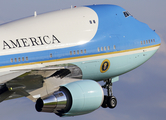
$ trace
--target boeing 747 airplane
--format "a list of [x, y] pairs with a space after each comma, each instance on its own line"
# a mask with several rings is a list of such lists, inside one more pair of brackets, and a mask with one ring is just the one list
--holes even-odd
[[[73, 116], [87, 114], [97, 109], [101, 106], [104, 108], [115, 108], [117, 104], [117, 101], [112, 92], [112, 83], [119, 80], [119, 76], [139, 66], [145, 62], [157, 51], [160, 46], [161, 42], [160, 38], [154, 30], [150, 29], [148, 25], [137, 20], [126, 10], [116, 5], [89, 5], [91, 6], [79, 7], [56, 11], [39, 15], [35, 14], [34, 16], [3, 24], [0, 27], [0, 102], [7, 100], [25, 96], [34, 102], [36, 102], [36, 110], [39, 112], [45, 112], [54, 113], [59, 116]], [[101, 86], [97, 83], [99, 81], [104, 81], [105, 85]], [[107, 89], [107, 95], [104, 95], [103, 88]]]

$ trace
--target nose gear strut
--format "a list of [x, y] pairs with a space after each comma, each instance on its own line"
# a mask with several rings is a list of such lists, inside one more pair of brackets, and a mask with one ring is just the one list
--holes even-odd
[[107, 108], [108, 107], [112, 109], [116, 107], [117, 103], [117, 99], [113, 96], [112, 87], [113, 83], [112, 85], [112, 79], [108, 79], [104, 81], [105, 83], [105, 85], [101, 87], [107, 89], [107, 94], [108, 96], [105, 95], [104, 98], [103, 104], [101, 105], [103, 108]]

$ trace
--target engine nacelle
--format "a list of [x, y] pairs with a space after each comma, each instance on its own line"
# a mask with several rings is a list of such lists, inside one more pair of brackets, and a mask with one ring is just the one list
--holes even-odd
[[47, 98], [43, 100], [40, 98], [37, 100], [36, 105], [36, 110], [39, 112], [51, 112], [56, 114], [60, 116], [73, 116], [85, 114], [89, 113], [95, 110], [100, 107], [103, 102], [104, 97], [104, 93], [102, 88], [101, 87], [97, 82], [90, 80], [81, 80], [83, 81], [78, 81], [67, 84], [60, 87], [59, 91], [54, 92], [54, 94]]

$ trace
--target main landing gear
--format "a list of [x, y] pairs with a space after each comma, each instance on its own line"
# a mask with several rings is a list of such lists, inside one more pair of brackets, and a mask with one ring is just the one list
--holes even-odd
[[112, 109], [116, 107], [117, 103], [117, 101], [115, 97], [113, 96], [112, 87], [112, 79], [108, 79], [103, 82], [107, 83], [103, 86], [102, 87], [106, 89], [107, 89], [107, 94], [108, 96], [105, 95], [104, 98], [103, 104], [101, 105], [103, 108], [107, 108], [108, 107]]

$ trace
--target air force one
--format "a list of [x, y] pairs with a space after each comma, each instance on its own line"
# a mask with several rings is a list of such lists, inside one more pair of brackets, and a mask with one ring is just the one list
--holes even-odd
[[[137, 21], [127, 10], [115, 5], [89, 5], [91, 6], [79, 7], [56, 11], [39, 15], [35, 14], [35, 15], [27, 18], [3, 24], [0, 27], [0, 102], [7, 100], [25, 96], [34, 102], [36, 102], [36, 110], [39, 112], [45, 112], [54, 113], [59, 116], [73, 116], [87, 114], [97, 109], [101, 106], [104, 108], [115, 108], [117, 104], [117, 101], [112, 92], [112, 83], [119, 80], [119, 76], [139, 66], [145, 62], [157, 51], [161, 44], [161, 40], [154, 30], [150, 29], [147, 24]], [[102, 86], [97, 83], [99, 81], [104, 81], [105, 85]], [[107, 89], [107, 95], [104, 95], [103, 89]]]

